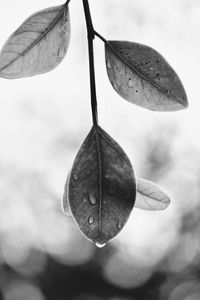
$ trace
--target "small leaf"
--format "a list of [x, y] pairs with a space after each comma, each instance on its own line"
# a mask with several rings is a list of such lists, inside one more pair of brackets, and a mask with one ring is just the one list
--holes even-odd
[[8, 78], [11, 79], [36, 75], [50, 71], [56, 67], [61, 62], [65, 55], [68, 47], [70, 36], [70, 24], [68, 7], [64, 5], [44, 9], [32, 15], [12, 34], [3, 47], [0, 53], [0, 77]]
[[187, 97], [183, 86], [178, 76], [172, 68], [162, 56], [155, 50], [147, 46], [135, 43], [124, 41], [109, 41], [107, 45], [105, 42], [105, 51], [107, 72], [110, 81], [117, 93], [126, 100], [148, 109], [156, 111], [173, 111], [183, 109], [187, 107]]
[[69, 203], [71, 212], [80, 230], [87, 238], [95, 243], [99, 247], [103, 246], [107, 241], [111, 239], [119, 233], [125, 224], [129, 216], [134, 205], [136, 193], [135, 180], [134, 173], [130, 162], [127, 156], [120, 146], [99, 126], [93, 126], [91, 130], [82, 145], [75, 159], [70, 175], [68, 189]]
[[138, 208], [146, 210], [153, 210], [151, 211], [159, 210], [163, 210], [167, 208], [170, 203], [170, 199], [165, 193], [161, 191], [159, 187], [158, 187], [153, 183], [144, 179], [138, 178], [137, 179], [137, 193], [136, 198], [135, 207]]
[[63, 212], [67, 215], [70, 216], [72, 215], [71, 212], [69, 204], [69, 198], [68, 194], [69, 188], [69, 182], [70, 174], [71, 170], [68, 174], [64, 189], [64, 193], [62, 199], [61, 204]]

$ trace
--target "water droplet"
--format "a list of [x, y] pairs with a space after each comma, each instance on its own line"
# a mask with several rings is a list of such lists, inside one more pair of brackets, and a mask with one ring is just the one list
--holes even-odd
[[94, 217], [90, 216], [88, 220], [88, 222], [90, 225], [94, 223]]
[[150, 70], [153, 71], [153, 69], [154, 68], [150, 67]]
[[107, 68], [111, 69], [112, 67], [110, 59], [108, 60], [107, 61]]
[[83, 201], [84, 202], [85, 202], [86, 204], [87, 200], [84, 196]]
[[113, 86], [115, 90], [117, 90], [117, 86], [114, 82]]
[[97, 201], [95, 196], [94, 195], [90, 195], [89, 198], [90, 202], [92, 205], [96, 205], [96, 203]]
[[106, 244], [107, 243], [102, 244], [97, 242], [94, 244], [99, 248], [103, 248]]
[[61, 28], [64, 33], [67, 32], [68, 28], [67, 24], [66, 23], [61, 27], [63, 28]]
[[134, 86], [134, 81], [130, 78], [128, 81], [127, 85], [129, 86], [127, 87], [133, 88]]
[[73, 177], [76, 182], [78, 179], [79, 179], [77, 174], [74, 174]]
[[58, 56], [59, 58], [63, 58], [65, 55], [66, 51], [66, 47], [63, 45], [62, 44], [58, 51]]
[[122, 228], [122, 224], [119, 222], [117, 225], [118, 229], [121, 230]]

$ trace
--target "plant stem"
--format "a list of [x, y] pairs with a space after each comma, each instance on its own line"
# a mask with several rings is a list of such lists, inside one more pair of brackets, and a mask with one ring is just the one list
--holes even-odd
[[68, 6], [68, 5], [70, 1], [71, 0], [67, 0], [64, 5], [64, 6]]
[[97, 104], [96, 90], [95, 75], [94, 62], [94, 58], [93, 41], [95, 37], [94, 30], [91, 17], [89, 5], [88, 0], [82, 0], [83, 2], [84, 11], [85, 15], [87, 30], [88, 45], [89, 57], [89, 63], [90, 79], [91, 99], [92, 115], [93, 119], [93, 123], [94, 125], [98, 125], [98, 121]]
[[94, 31], [95, 36], [96, 36], [100, 39], [106, 44], [108, 44], [108, 41], [102, 36], [98, 33], [99, 32]]

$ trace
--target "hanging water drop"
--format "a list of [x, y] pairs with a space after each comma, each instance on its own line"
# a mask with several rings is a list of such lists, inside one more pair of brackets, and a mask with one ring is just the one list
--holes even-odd
[[97, 242], [94, 244], [99, 248], [103, 248], [106, 244], [107, 243], [102, 244]]
[[90, 216], [88, 220], [88, 222], [91, 226], [94, 222], [94, 217]]
[[130, 77], [127, 84], [129, 88], [133, 88], [134, 86], [134, 82]]

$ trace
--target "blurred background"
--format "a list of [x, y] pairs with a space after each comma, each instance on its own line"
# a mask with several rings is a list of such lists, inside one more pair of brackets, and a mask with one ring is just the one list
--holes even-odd
[[[77, 228], [73, 220], [62, 213], [61, 202], [65, 180], [78, 149], [91, 127], [88, 62], [86, 31], [81, 0], [71, 0], [70, 7], [72, 32], [70, 46], [65, 60], [52, 72], [35, 77], [15, 80], [0, 79], [0, 254], [0, 299], [11, 300], [147, 300], [198, 300], [200, 293], [200, 150], [199, 90], [200, 40], [200, 2], [196, 0], [122, 0], [90, 1], [94, 25], [97, 31], [107, 39], [129, 40], [149, 45], [161, 53], [178, 73], [185, 87], [190, 105], [188, 109], [180, 112], [162, 113], [152, 112], [133, 105], [118, 96], [108, 81], [105, 64], [103, 43], [96, 38], [95, 45], [96, 74], [100, 124], [124, 149], [133, 163], [136, 175], [156, 182], [171, 198], [171, 204], [165, 212], [151, 212], [134, 209], [126, 225], [120, 234], [103, 248], [99, 249], [84, 238]], [[0, 0], [0, 45], [2, 46], [11, 33], [32, 13], [47, 7], [62, 4], [59, 0], [28, 1], [22, 0]]]

